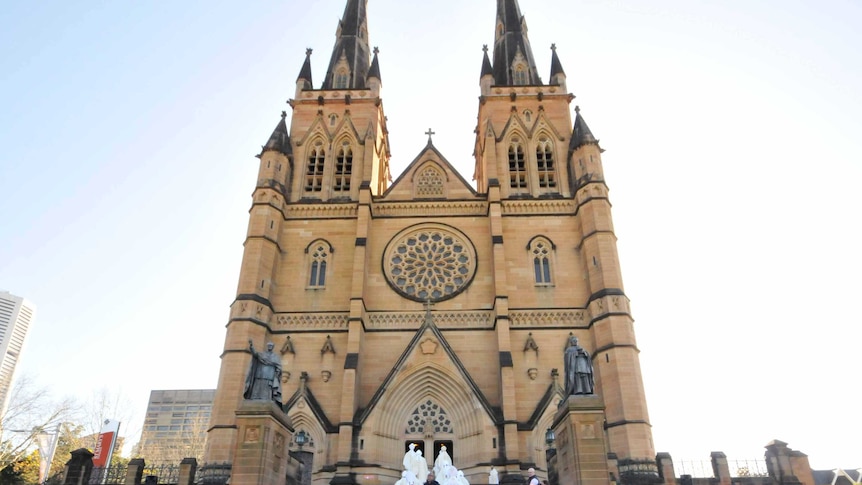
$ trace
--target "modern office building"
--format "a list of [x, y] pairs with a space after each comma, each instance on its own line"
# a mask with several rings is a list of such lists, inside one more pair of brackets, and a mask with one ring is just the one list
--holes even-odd
[[6, 291], [0, 291], [0, 356], [2, 356], [2, 363], [0, 363], [0, 416], [4, 415], [8, 404], [13, 377], [26, 339], [29, 328], [35, 318], [36, 308], [32, 303], [21, 297], [16, 296]]
[[144, 424], [138, 447], [138, 456], [145, 456], [148, 463], [169, 462], [177, 462], [187, 457], [202, 459], [207, 426], [215, 393], [212, 389], [194, 390], [153, 390], [150, 395]]

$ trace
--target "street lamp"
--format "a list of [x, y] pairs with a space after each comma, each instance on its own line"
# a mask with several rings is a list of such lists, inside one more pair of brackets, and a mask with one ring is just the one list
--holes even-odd
[[303, 430], [301, 430], [296, 434], [295, 439], [295, 443], [299, 446], [300, 452], [302, 449], [303, 445], [304, 445], [308, 442], [309, 438], [308, 434]]
[[549, 448], [553, 448], [553, 447], [555, 440], [555, 434], [552, 428], [548, 428], [546, 431], [545, 436], [545, 440], [548, 447]]

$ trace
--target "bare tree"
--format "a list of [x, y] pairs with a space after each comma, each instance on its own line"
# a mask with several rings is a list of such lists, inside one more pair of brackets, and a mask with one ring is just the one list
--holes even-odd
[[131, 436], [132, 430], [128, 426], [133, 420], [135, 406], [129, 397], [123, 393], [121, 389], [115, 389], [103, 387], [92, 392], [90, 398], [83, 404], [79, 421], [84, 428], [85, 440], [85, 445], [90, 448], [95, 448], [99, 433], [106, 419], [121, 421], [120, 435], [125, 436]]
[[19, 460], [27, 454], [37, 435], [47, 432], [56, 432], [58, 426], [72, 416], [77, 408], [72, 398], [58, 401], [53, 400], [47, 388], [39, 387], [29, 375], [23, 375], [17, 379], [11, 391], [8, 407], [0, 419], [0, 469]]
[[143, 441], [137, 444], [137, 454], [145, 458], [148, 463], [178, 463], [185, 458], [195, 458], [202, 464], [209, 417], [203, 416], [198, 416], [190, 418], [185, 418], [181, 433], [173, 434], [167, 439], [163, 438], [151, 437], [150, 441]]

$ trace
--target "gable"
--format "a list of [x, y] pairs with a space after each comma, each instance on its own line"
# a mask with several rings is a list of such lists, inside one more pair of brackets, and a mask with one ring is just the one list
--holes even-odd
[[382, 196], [382, 200], [389, 201], [434, 200], [454, 200], [475, 199], [477, 195], [476, 191], [436, 149], [430, 142], [409, 165]]

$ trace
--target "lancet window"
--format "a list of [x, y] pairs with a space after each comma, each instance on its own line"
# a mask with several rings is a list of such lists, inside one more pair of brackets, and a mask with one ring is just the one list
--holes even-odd
[[533, 267], [534, 281], [537, 286], [549, 286], [553, 284], [552, 273], [552, 259], [554, 246], [551, 242], [542, 237], [536, 237], [530, 243], [528, 247], [530, 254]]
[[542, 137], [539, 141], [536, 148], [537, 174], [538, 184], [540, 188], [552, 188], [556, 187], [554, 159], [553, 152], [553, 146], [549, 139]]
[[349, 74], [347, 68], [340, 68], [334, 73], [333, 85], [334, 89], [344, 89], [348, 88], [349, 78]]
[[320, 192], [322, 188], [324, 170], [325, 154], [325, 149], [322, 142], [318, 140], [310, 149], [308, 157], [307, 170], [306, 168], [305, 192]]
[[513, 85], [528, 85], [528, 75], [526, 67], [522, 64], [514, 66], [513, 73]]
[[345, 141], [340, 148], [336, 158], [336, 162], [333, 187], [335, 191], [349, 191], [352, 173], [353, 157], [352, 149], [349, 143]]
[[524, 158], [524, 150], [518, 138], [513, 138], [509, 147], [508, 155], [510, 188], [517, 189], [527, 188], [526, 169]]
[[325, 288], [326, 276], [329, 256], [331, 252], [328, 242], [322, 241], [317, 241], [308, 247], [309, 260], [309, 279], [308, 288]]

